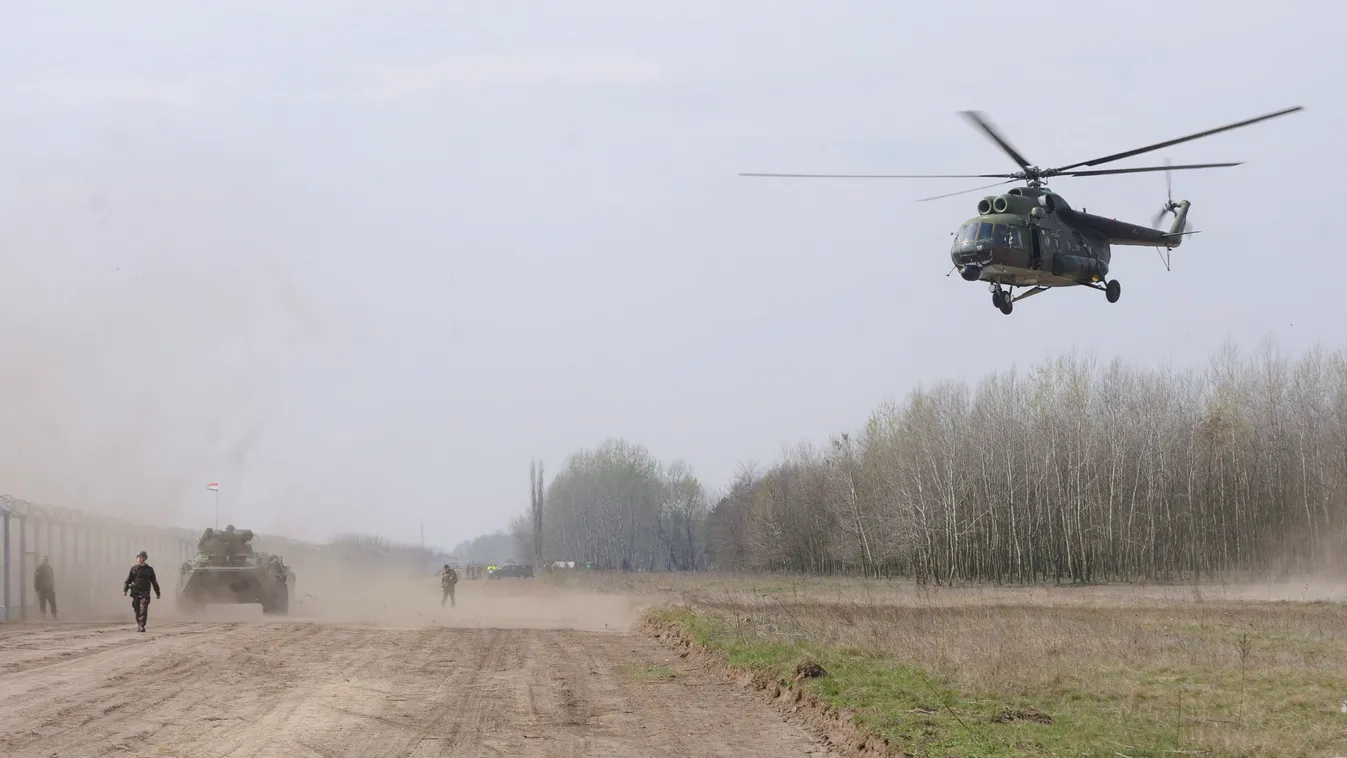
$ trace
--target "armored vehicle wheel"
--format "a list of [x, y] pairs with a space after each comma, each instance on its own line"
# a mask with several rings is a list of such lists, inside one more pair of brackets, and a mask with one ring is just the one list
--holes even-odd
[[269, 601], [264, 601], [262, 609], [264, 614], [271, 615], [288, 615], [288, 586], [281, 584], [269, 599]]

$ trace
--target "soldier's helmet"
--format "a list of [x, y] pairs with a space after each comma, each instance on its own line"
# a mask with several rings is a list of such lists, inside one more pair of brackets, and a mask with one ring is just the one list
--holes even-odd
[[231, 524], [230, 524], [226, 526], [225, 531], [227, 532], [231, 532], [235, 531], [235, 527]]
[[142, 550], [138, 552], [136, 557], [141, 557], [148, 558], [147, 552], [143, 550]]
[[205, 535], [209, 536], [213, 534], [214, 530], [212, 528], [208, 527], [205, 530]]

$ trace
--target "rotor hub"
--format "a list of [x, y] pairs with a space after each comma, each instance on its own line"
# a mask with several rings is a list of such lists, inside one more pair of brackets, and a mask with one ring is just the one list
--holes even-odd
[[1038, 188], [1042, 185], [1044, 179], [1051, 173], [1050, 170], [1045, 171], [1036, 166], [1029, 166], [1017, 173], [1016, 178], [1023, 180], [1031, 187]]

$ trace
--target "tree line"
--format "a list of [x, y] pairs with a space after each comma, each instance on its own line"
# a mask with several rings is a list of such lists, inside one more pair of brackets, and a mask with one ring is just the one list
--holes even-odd
[[[623, 440], [608, 440], [595, 450], [574, 453], [536, 499], [528, 517], [521, 515], [511, 525], [518, 560], [527, 561], [540, 549], [545, 561], [573, 561], [600, 569], [658, 571], [703, 569], [708, 567], [706, 539], [707, 498], [702, 485], [685, 462], [661, 463], [646, 447]], [[534, 541], [535, 523], [541, 523], [543, 536], [540, 547]]]
[[515, 555], [515, 545], [513, 536], [504, 529], [493, 533], [481, 535], [470, 540], [461, 541], [451, 551], [452, 555], [464, 564], [473, 564], [486, 565], [503, 563]]
[[[1292, 360], [1268, 342], [1251, 355], [1227, 344], [1201, 369], [1144, 368], [1070, 353], [1023, 370], [1000, 371], [974, 383], [946, 381], [877, 407], [861, 429], [837, 434], [823, 444], [803, 443], [769, 467], [746, 466], [713, 497], [683, 462], [663, 463], [641, 445], [618, 439], [570, 456], [542, 493], [542, 550], [548, 560], [591, 561], [597, 568], [654, 571], [707, 569], [910, 576], [921, 582], [1170, 581], [1233, 574], [1260, 576], [1347, 566], [1347, 352], [1313, 348]], [[519, 518], [510, 527], [521, 561], [535, 555], [533, 513]]]

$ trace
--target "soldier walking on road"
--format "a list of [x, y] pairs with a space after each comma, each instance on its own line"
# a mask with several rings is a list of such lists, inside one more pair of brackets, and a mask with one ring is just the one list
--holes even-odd
[[39, 602], [41, 614], [45, 620], [47, 612], [47, 607], [50, 603], [52, 617], [59, 620], [54, 587], [54, 572], [49, 563], [47, 556], [43, 556], [35, 572], [34, 586]]
[[448, 564], [444, 564], [441, 574], [442, 596], [441, 606], [443, 606], [446, 599], [450, 602], [451, 607], [455, 607], [455, 601], [454, 597], [455, 587], [458, 580], [457, 573]]
[[129, 594], [132, 600], [132, 606], [136, 616], [138, 631], [144, 633], [146, 629], [150, 599], [149, 595], [152, 588], [157, 600], [161, 598], [161, 593], [154, 570], [147, 562], [147, 553], [142, 550], [137, 555], [137, 564], [131, 567], [124, 585], [124, 595]]

